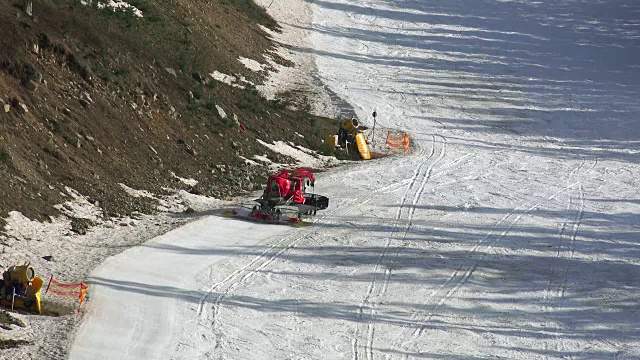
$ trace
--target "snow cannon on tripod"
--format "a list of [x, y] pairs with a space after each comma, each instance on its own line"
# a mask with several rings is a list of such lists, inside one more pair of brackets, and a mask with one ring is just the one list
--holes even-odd
[[43, 284], [43, 280], [39, 277], [35, 276], [35, 271], [33, 267], [28, 264], [18, 266], [12, 266], [3, 272], [3, 283], [0, 289], [0, 304], [9, 307], [13, 310], [15, 308], [41, 313], [40, 294]]

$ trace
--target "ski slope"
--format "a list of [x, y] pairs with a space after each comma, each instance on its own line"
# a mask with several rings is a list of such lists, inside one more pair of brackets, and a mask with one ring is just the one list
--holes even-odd
[[[315, 55], [317, 75], [330, 90], [352, 106], [362, 120], [376, 109], [379, 125], [411, 132], [413, 149], [409, 156], [386, 158], [318, 174], [316, 191], [330, 198], [330, 208], [319, 213], [316, 225], [309, 227], [266, 226], [212, 215], [111, 258], [95, 271], [87, 315], [70, 350], [71, 359], [496, 359], [640, 359], [638, 292], [640, 284], [640, 49], [640, 5], [636, 0], [580, 1], [312, 0], [313, 21], [300, 27], [311, 34], [311, 45], [294, 49]], [[299, 0], [275, 1], [273, 10]]]

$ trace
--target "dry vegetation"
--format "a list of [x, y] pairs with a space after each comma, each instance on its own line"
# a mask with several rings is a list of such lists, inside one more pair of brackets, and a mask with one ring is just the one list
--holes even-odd
[[[260, 83], [266, 74], [249, 71], [237, 59], [242, 56], [266, 63], [266, 55], [278, 62], [287, 63], [273, 52], [273, 44], [258, 24], [277, 31], [277, 23], [250, 0], [192, 1], [142, 0], [128, 1], [145, 14], [139, 19], [130, 11], [114, 11], [80, 4], [80, 0], [53, 0], [34, 3], [33, 18], [20, 10], [21, 1], [0, 2], [0, 152], [0, 217], [5, 217], [9, 211], [17, 210], [29, 217], [44, 220], [57, 212], [53, 205], [65, 201], [65, 187], [71, 187], [100, 205], [108, 215], [124, 215], [135, 211], [152, 212], [156, 205], [148, 199], [128, 197], [117, 183], [123, 183], [133, 188], [162, 193], [164, 187], [187, 187], [170, 175], [197, 179], [200, 183], [190, 191], [223, 198], [258, 187], [268, 169], [264, 167], [246, 167], [240, 156], [250, 158], [255, 154], [268, 154], [274, 158], [278, 156], [257, 143], [255, 139], [291, 141], [310, 148], [321, 149], [321, 136], [334, 130], [332, 120], [311, 116], [302, 109], [291, 109], [286, 100], [268, 101], [260, 97], [254, 87], [238, 88], [214, 81], [209, 75], [215, 70], [228, 74], [242, 75], [252, 83]], [[232, 119], [219, 117], [216, 104], [230, 115], [236, 113], [248, 130], [244, 132]], [[218, 165], [227, 165], [224, 173]]]

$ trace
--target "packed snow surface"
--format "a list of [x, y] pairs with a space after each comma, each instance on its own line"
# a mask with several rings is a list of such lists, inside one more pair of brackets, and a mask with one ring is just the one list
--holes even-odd
[[[116, 358], [139, 359], [565, 359], [640, 359], [638, 296], [640, 281], [640, 100], [639, 41], [640, 35], [640, 4], [636, 0], [590, 1], [313, 0], [306, 3], [313, 15], [309, 23], [287, 27], [309, 37], [292, 50], [315, 56], [315, 73], [331, 92], [350, 104], [362, 119], [376, 109], [378, 124], [411, 132], [413, 149], [409, 155], [376, 160], [317, 174], [316, 191], [330, 198], [330, 208], [318, 213], [314, 226], [297, 228], [259, 224], [212, 215], [109, 259], [92, 274], [86, 318], [70, 351], [71, 359]], [[297, 0], [259, 1], [284, 23], [293, 18], [286, 10], [305, 3]]]

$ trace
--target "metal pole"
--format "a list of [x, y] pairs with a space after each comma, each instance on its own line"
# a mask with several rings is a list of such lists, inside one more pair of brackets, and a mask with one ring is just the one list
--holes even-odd
[[374, 119], [374, 123], [372, 131], [372, 146], [376, 145], [375, 144], [375, 131], [376, 119], [377, 113], [374, 109], [374, 111], [372, 115]]

